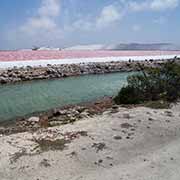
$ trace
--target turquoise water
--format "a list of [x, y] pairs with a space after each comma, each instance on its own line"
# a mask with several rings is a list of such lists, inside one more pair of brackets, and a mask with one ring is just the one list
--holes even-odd
[[0, 86], [0, 121], [3, 121], [23, 116], [33, 113], [48, 110], [53, 108], [62, 106], [72, 104], [80, 103], [89, 101], [105, 96], [111, 96], [116, 95], [119, 90], [126, 82], [127, 77], [131, 73], [111, 73], [113, 74], [97, 75], [91, 75], [76, 77], [71, 77], [62, 79], [35, 81], [23, 83], [7, 85]]

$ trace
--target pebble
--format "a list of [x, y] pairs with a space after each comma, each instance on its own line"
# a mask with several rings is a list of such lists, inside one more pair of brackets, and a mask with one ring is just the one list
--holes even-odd
[[121, 140], [123, 138], [120, 136], [114, 136], [113, 138], [116, 140]]

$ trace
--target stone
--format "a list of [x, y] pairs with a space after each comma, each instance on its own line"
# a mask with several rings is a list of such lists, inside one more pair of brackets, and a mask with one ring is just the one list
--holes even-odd
[[123, 116], [123, 118], [130, 119], [131, 118], [129, 113], [124, 113]]
[[127, 123], [123, 123], [122, 125], [121, 123], [121, 128], [129, 129], [129, 128], [133, 127], [131, 124]]
[[49, 162], [49, 160], [45, 159], [44, 159], [40, 162], [40, 166], [49, 167], [51, 166]]
[[[42, 66], [36, 67], [29, 67], [29, 66], [21, 68], [14, 68], [0, 71], [0, 84], [7, 83], [11, 83], [23, 81], [34, 80], [43, 79], [58, 78], [88, 74], [101, 74], [105, 73], [122, 72], [136, 71], [138, 68], [137, 63], [129, 62], [131, 63], [119, 62], [102, 62], [100, 63], [86, 63], [76, 64], [56, 65], [48, 65], [45, 67], [40, 67]], [[152, 63], [154, 64], [150, 64], [149, 66], [156, 66], [159, 64], [155, 64], [155, 62]], [[149, 62], [143, 62], [145, 66], [148, 66], [148, 63]], [[158, 61], [161, 63], [163, 62]]]
[[54, 117], [55, 116], [67, 115], [68, 114], [67, 110], [55, 109], [53, 113]]
[[89, 117], [89, 112], [85, 111], [81, 113], [80, 116], [81, 118], [85, 118]]
[[3, 77], [0, 77], [0, 83], [4, 84], [8, 82], [7, 78]]
[[116, 140], [121, 140], [122, 138], [122, 137], [117, 135], [117, 136], [112, 137]]
[[27, 121], [29, 122], [33, 122], [38, 123], [40, 119], [39, 117], [30, 117]]
[[119, 106], [118, 105], [114, 105], [113, 104], [112, 109], [117, 110], [119, 109]]

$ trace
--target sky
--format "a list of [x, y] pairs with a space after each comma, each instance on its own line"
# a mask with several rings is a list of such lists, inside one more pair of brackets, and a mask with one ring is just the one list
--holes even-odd
[[82, 44], [107, 44], [130, 43], [134, 42], [143, 43], [155, 43], [159, 42], [180, 44], [180, 0], [0, 0], [0, 49], [8, 49], [31, 48], [35, 46], [65, 47]]

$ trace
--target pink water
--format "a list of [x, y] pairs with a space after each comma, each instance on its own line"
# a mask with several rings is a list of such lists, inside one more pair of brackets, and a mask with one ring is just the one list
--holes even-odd
[[44, 51], [0, 51], [0, 60], [1, 62], [6, 61], [18, 61], [35, 60], [39, 60], [64, 59], [81, 58], [108, 57], [112, 57], [131, 56], [150, 56], [169, 55], [173, 55], [180, 54], [180, 51], [92, 51], [88, 50], [78, 51], [72, 51], [68, 50], [64, 51], [65, 50], [60, 51], [50, 50], [46, 50]]

